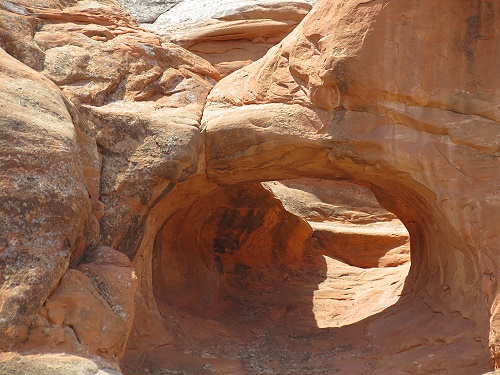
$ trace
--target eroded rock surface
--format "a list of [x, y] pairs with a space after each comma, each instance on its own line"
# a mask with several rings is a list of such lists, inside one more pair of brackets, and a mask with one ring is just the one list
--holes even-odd
[[[119, 361], [127, 374], [170, 371], [194, 373], [352, 373], [481, 374], [499, 366], [500, 326], [497, 282], [500, 202], [499, 95], [499, 5], [494, 0], [434, 2], [321, 0], [313, 8], [305, 1], [226, 2], [204, 21], [176, 26], [162, 36], [142, 28], [117, 0], [0, 1], [0, 175], [0, 219], [4, 229], [0, 237], [0, 370], [7, 373], [96, 374], [120, 372]], [[302, 188], [298, 198], [283, 198], [284, 206], [259, 182], [303, 178], [352, 182], [372, 192], [387, 211], [382, 211], [352, 189], [346, 206], [335, 203], [339, 195]], [[396, 214], [411, 235], [411, 267], [408, 274], [407, 235], [397, 231]], [[185, 0], [156, 20], [160, 22], [195, 3]], [[153, 9], [138, 21], [152, 21], [161, 10]]]
[[[363, 345], [353, 341], [361, 325], [336, 340], [335, 328], [363, 320], [397, 302], [410, 264], [397, 267], [364, 269], [353, 267], [325, 255], [325, 249], [312, 237], [313, 231], [306, 221], [286, 211], [272, 193], [259, 184], [220, 188], [178, 211], [170, 217], [156, 237], [153, 260], [153, 288], [165, 332], [159, 338], [156, 332], [149, 332], [155, 341], [133, 335], [122, 361], [124, 373], [131, 374], [160, 371], [163, 367], [175, 372], [207, 374], [212, 372], [259, 373], [299, 373], [304, 371], [331, 372], [340, 368], [347, 373], [352, 373], [352, 364], [343, 362], [347, 356], [362, 356]], [[366, 359], [354, 360], [356, 369], [364, 368]], [[372, 341], [365, 336], [362, 340]]]
[[[227, 184], [247, 181], [308, 176], [320, 178], [342, 178], [367, 184], [384, 207], [396, 214], [409, 230], [412, 241], [412, 265], [405, 292], [413, 295], [414, 301], [421, 300], [446, 317], [458, 312], [468, 321], [473, 321], [476, 343], [468, 341], [479, 350], [486, 350], [488, 338], [488, 315], [496, 315], [496, 278], [498, 243], [497, 229], [499, 180], [498, 133], [499, 96], [496, 89], [500, 73], [486, 68], [499, 52], [494, 46], [498, 33], [498, 5], [493, 2], [420, 2], [412, 8], [404, 1], [367, 2], [363, 1], [331, 2], [324, 1], [317, 4], [304, 21], [281, 43], [269, 51], [264, 58], [224, 79], [211, 92], [203, 119], [207, 140], [209, 178]], [[496, 329], [493, 322], [489, 335], [489, 346], [493, 357], [497, 356]], [[451, 14], [458, 21], [446, 27], [436, 39], [429, 35], [430, 30], [440, 29]], [[478, 372], [487, 365], [478, 362]]]
[[[99, 197], [107, 211], [101, 221], [102, 235], [106, 245], [122, 248], [137, 246], [145, 218], [154, 202], [169, 192], [175, 183], [198, 171], [203, 144], [197, 127], [206, 96], [219, 74], [207, 62], [175, 45], [162, 43], [159, 37], [140, 29], [125, 13], [116, 2], [99, 4], [81, 2], [64, 10], [39, 10], [40, 24], [33, 38], [45, 54], [43, 74], [57, 83], [66, 97], [76, 104], [82, 118], [92, 130], [100, 152], [101, 162]], [[94, 19], [97, 12], [100, 18]]]
[[[116, 1], [95, 2], [89, 1], [67, 2], [49, 1], [34, 4], [21, 2], [1, 2], [1, 45], [19, 61], [2, 51], [3, 122], [5, 167], [2, 171], [2, 219], [5, 223], [2, 270], [2, 350], [19, 347], [19, 342], [30, 336], [23, 350], [67, 351], [84, 355], [98, 355], [116, 362], [122, 353], [132, 321], [134, 287], [130, 268], [110, 268], [109, 278], [96, 286], [85, 273], [96, 271], [77, 267], [88, 254], [110, 245], [131, 257], [137, 252], [146, 220], [153, 206], [172, 190], [176, 183], [202, 171], [203, 142], [198, 127], [206, 95], [219, 75], [209, 63], [173, 44], [165, 44], [154, 34], [143, 31]], [[108, 338], [99, 333], [105, 328], [111, 330]], [[100, 313], [100, 319], [94, 319], [90, 311]], [[120, 285], [128, 279], [130, 283], [128, 289]], [[74, 268], [66, 272], [70, 262]], [[31, 70], [20, 61], [39, 71]]]
[[382, 208], [378, 203], [370, 190], [365, 187], [342, 181], [303, 179], [278, 182], [264, 183], [284, 204], [287, 210], [307, 220], [313, 229], [313, 237], [317, 239], [322, 247], [326, 250], [325, 255], [340, 259], [350, 265], [360, 267], [380, 267], [401, 265], [410, 261], [410, 240], [408, 232], [404, 226], [395, 215]]
[[[84, 166], [79, 156], [78, 133], [67, 108], [72, 106], [61, 94], [56, 85], [32, 69], [0, 50], [0, 91], [0, 145], [0, 220], [2, 227], [0, 262], [0, 349], [5, 350], [14, 347], [26, 338], [31, 321], [40, 306], [57, 285], [73, 257], [86, 247], [96, 244], [98, 231], [97, 219], [91, 214], [91, 204], [87, 191], [83, 170]], [[94, 155], [97, 159], [97, 151], [94, 144]]]
[[93, 360], [81, 357], [61, 354], [43, 355], [30, 355], [20, 356], [16, 355], [4, 356], [0, 354], [0, 371], [6, 375], [30, 374], [47, 375], [65, 375], [69, 374], [76, 375], [119, 375], [122, 373], [114, 367], [102, 364], [100, 360]]
[[298, 24], [312, 8], [310, 1], [300, 0], [265, 0], [257, 1], [253, 0], [237, 1], [233, 0], [201, 1], [185, 0], [181, 1], [168, 11], [164, 12], [150, 24], [143, 24], [144, 27], [161, 35], [167, 40], [175, 42], [211, 62], [221, 75], [225, 76], [259, 59], [273, 46], [282, 40], [289, 32], [295, 28]]
[[122, 355], [128, 338], [134, 315], [134, 300], [136, 288], [136, 277], [129, 260], [124, 254], [110, 248], [98, 247], [85, 258], [76, 269], [69, 269], [64, 275], [56, 289], [44, 303], [30, 328], [30, 335], [27, 343], [22, 346], [22, 350], [35, 350], [42, 347], [47, 351], [77, 353], [84, 356], [98, 355], [105, 358], [111, 363], [115, 363]]

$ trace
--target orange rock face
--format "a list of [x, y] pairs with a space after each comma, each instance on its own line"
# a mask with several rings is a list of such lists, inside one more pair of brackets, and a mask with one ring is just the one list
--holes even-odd
[[[207, 62], [175, 45], [162, 43], [157, 36], [140, 29], [116, 1], [96, 2], [83, 1], [71, 3], [47, 1], [34, 5], [29, 2], [6, 3], [0, 6], [1, 45], [19, 61], [3, 52], [1, 119], [4, 145], [2, 149], [2, 220], [5, 224], [1, 252], [1, 350], [19, 349], [20, 342], [30, 337], [23, 350], [62, 351], [86, 355], [97, 355], [115, 363], [122, 354], [132, 320], [134, 288], [129, 269], [112, 268], [104, 273], [104, 266], [80, 269], [82, 260], [98, 245], [112, 245], [133, 257], [142, 238], [140, 234], [151, 207], [170, 192], [175, 183], [197, 172], [203, 144], [198, 127], [205, 98], [219, 74]], [[95, 271], [102, 282], [93, 287], [92, 277], [82, 274]], [[127, 289], [120, 284], [128, 279], [132, 285]], [[94, 319], [93, 313], [99, 313], [102, 319]], [[39, 73], [23, 65], [20, 61], [36, 69]], [[74, 268], [65, 273], [70, 263]]]
[[482, 374], [500, 366], [500, 308], [497, 282], [500, 208], [500, 85], [499, 56], [500, 5], [495, 1], [320, 0], [313, 8], [304, 1], [264, 1], [227, 6], [201, 23], [144, 30], [116, 0], [0, 1], [0, 237], [0, 372], [68, 374], [221, 373]]
[[14, 347], [26, 338], [29, 326], [39, 307], [52, 291], [79, 250], [96, 243], [98, 231], [97, 219], [91, 214], [91, 205], [86, 188], [80, 151], [77, 141], [80, 131], [76, 129], [69, 110], [73, 106], [67, 102], [53, 83], [1, 50], [0, 77], [2, 94], [0, 100], [0, 164], [0, 221], [2, 225], [0, 260], [1, 273], [0, 300], [0, 346], [2, 350]]
[[98, 355], [105, 358], [111, 362], [115, 362], [122, 356], [134, 316], [134, 298], [136, 287], [136, 277], [129, 261], [125, 255], [110, 248], [99, 247], [87, 256], [77, 269], [69, 269], [65, 274], [56, 289], [45, 302], [32, 325], [28, 341], [22, 349], [26, 350], [43, 347], [48, 351], [57, 352], [65, 351], [85, 356]]
[[[343, 332], [340, 340], [335, 338], [335, 329], [361, 320], [380, 311], [397, 300], [408, 269], [408, 263], [398, 267], [364, 269], [353, 267], [332, 258], [329, 249], [323, 249], [313, 236], [313, 230], [304, 220], [284, 210], [281, 202], [259, 184], [221, 188], [176, 211], [168, 220], [155, 239], [153, 262], [153, 289], [163, 328], [163, 333], [145, 331], [142, 325], [145, 315], [136, 316], [137, 327], [144, 334], [132, 336], [122, 362], [122, 370], [128, 374], [138, 374], [166, 368], [173, 372], [206, 373], [210, 371], [246, 373], [304, 371], [309, 368], [334, 370], [340, 366], [347, 372], [351, 365], [337, 362], [334, 367], [330, 362], [340, 354], [359, 355], [363, 346], [351, 340], [352, 347], [347, 347]], [[347, 335], [358, 336], [359, 325]], [[363, 367], [362, 361], [355, 361], [358, 366]]]
[[341, 260], [350, 265], [364, 268], [394, 266], [405, 264], [410, 261], [410, 241], [408, 232], [402, 223], [392, 214], [381, 207], [369, 189], [342, 181], [303, 179], [265, 184], [283, 201], [286, 209], [308, 220], [313, 230], [313, 236], [325, 250], [324, 254]]
[[304, 17], [312, 8], [310, 3], [306, 1], [274, 0], [262, 0], [260, 1], [220, 1], [214, 2], [210, 1], [200, 2], [189, 1], [181, 2], [169, 11], [161, 15], [151, 24], [145, 25], [148, 29], [155, 31], [169, 40], [179, 44], [210, 62], [220, 72], [221, 76], [225, 76], [259, 59], [273, 46], [282, 40]]
[[211, 194], [196, 202], [192, 206], [179, 211], [171, 216], [156, 238], [153, 271], [156, 298], [163, 303], [176, 305], [180, 307], [191, 305], [205, 310], [217, 295], [227, 276], [245, 270], [285, 266], [291, 267], [302, 258], [306, 240], [311, 236], [312, 230], [306, 222], [284, 210], [276, 198], [259, 184], [254, 184], [243, 188], [237, 187], [226, 188]]
[[[497, 356], [495, 262], [498, 249], [498, 189], [500, 180], [498, 154], [498, 69], [486, 69], [499, 51], [493, 46], [498, 36], [498, 5], [493, 2], [420, 2], [413, 7], [402, 1], [368, 2], [362, 1], [332, 2], [324, 1], [319, 3], [300, 25], [264, 58], [224, 79], [212, 90], [203, 120], [208, 139], [208, 175], [219, 182], [232, 183], [258, 179], [274, 179], [304, 176], [353, 180], [368, 184], [384, 207], [397, 215], [409, 230], [412, 241], [412, 268], [405, 287], [407, 293], [445, 315], [458, 312], [475, 325], [475, 338], [486, 348], [489, 314], [491, 318], [489, 346], [493, 359]], [[446, 25], [438, 37], [429, 36], [430, 30], [440, 29]], [[452, 15], [456, 21], [448, 25], [445, 20]]]

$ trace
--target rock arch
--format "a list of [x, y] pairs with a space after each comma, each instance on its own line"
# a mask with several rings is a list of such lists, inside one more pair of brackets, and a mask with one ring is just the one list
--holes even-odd
[[[470, 38], [470, 19], [492, 18], [496, 21], [478, 23], [481, 35], [496, 35], [497, 12], [492, 2], [471, 5], [460, 2], [441, 4], [430, 1], [410, 9], [402, 1], [368, 2], [354, 0], [340, 3], [320, 2], [298, 27], [262, 59], [220, 81], [211, 92], [204, 109], [201, 124], [203, 143], [199, 174], [179, 184], [151, 210], [145, 223], [143, 239], [134, 261], [141, 283], [137, 306], [144, 306], [144, 328], [135, 338], [144, 345], [162, 329], [153, 309], [152, 282], [153, 240], [163, 224], [181, 205], [223, 185], [300, 177], [349, 180], [369, 186], [382, 204], [405, 223], [412, 237], [412, 267], [406, 286], [408, 293], [406, 313], [399, 315], [401, 320], [409, 320], [422, 304], [446, 319], [460, 316], [465, 325], [467, 345], [483, 347], [485, 352], [489, 349], [494, 362], [497, 355], [496, 302], [496, 254], [498, 246], [495, 223], [498, 213], [498, 145], [496, 141], [498, 116], [496, 87], [499, 75], [483, 65], [495, 59], [494, 38]], [[438, 44], [428, 32], [439, 28], [447, 14], [459, 20], [444, 30]], [[431, 321], [420, 333], [431, 341], [440, 341], [432, 334], [447, 323]], [[483, 57], [470, 59], [472, 50]], [[456, 332], [452, 327], [448, 334], [453, 337]]]
[[[494, 221], [497, 216], [499, 176], [498, 165], [498, 95], [495, 90], [500, 75], [479, 74], [485, 63], [498, 53], [485, 35], [498, 35], [498, 8], [493, 2], [450, 2], [445, 5], [429, 1], [410, 8], [402, 1], [367, 2], [363, 1], [320, 2], [296, 29], [262, 59], [222, 80], [210, 93], [202, 122], [207, 136], [207, 174], [216, 181], [227, 182], [247, 179], [289, 177], [293, 175], [333, 176], [368, 182], [383, 205], [398, 215], [412, 233], [414, 240], [412, 278], [423, 299], [444, 313], [459, 313], [475, 322], [480, 332], [487, 332], [490, 314], [489, 345], [492, 358], [497, 358], [496, 299], [496, 255], [498, 243]], [[450, 14], [458, 21], [444, 29], [439, 26]], [[435, 29], [442, 29], [437, 41], [428, 32]]]
[[[136, 315], [128, 350], [138, 349], [134, 345], [166, 345], [170, 339], [156, 340], [164, 332], [152, 292], [154, 240], [169, 217], [182, 208], [224, 186], [304, 176], [351, 181], [368, 186], [383, 205], [403, 221], [411, 233], [413, 266], [406, 286], [407, 296], [386, 324], [374, 325], [374, 333], [401, 326], [415, 318], [421, 325], [420, 340], [406, 343], [406, 349], [442, 343], [435, 332], [446, 332], [449, 349], [484, 348], [477, 361], [482, 365], [487, 362], [487, 346], [494, 366], [499, 368], [498, 235], [500, 176], [498, 128], [500, 75], [498, 70], [499, 6], [495, 0], [438, 2], [425, 0], [410, 4], [402, 0], [320, 0], [295, 30], [261, 59], [216, 83], [221, 74], [204, 60], [144, 30], [113, 0], [101, 3], [48, 0], [36, 7], [20, 0], [0, 7], [2, 30], [0, 43], [2, 92], [1, 121], [6, 146], [0, 153], [6, 178], [2, 180], [2, 219], [6, 224], [0, 265], [5, 277], [1, 281], [0, 342], [1, 350], [38, 351], [46, 344], [55, 352], [65, 349], [77, 355], [95, 355], [116, 365], [131, 331], [135, 277], [130, 263], [119, 251], [128, 255], [137, 274]], [[89, 311], [85, 301], [76, 303], [67, 321], [52, 297], [60, 299], [85, 289], [117, 329], [111, 341], [88, 332], [77, 337], [73, 322], [87, 324], [77, 313]], [[114, 290], [100, 278], [107, 273], [123, 275], [127, 288]], [[124, 298], [125, 314], [108, 300], [109, 292]], [[426, 320], [425, 309], [440, 318]], [[464, 325], [447, 325], [458, 318]], [[104, 367], [89, 363], [91, 370]], [[34, 86], [43, 97], [30, 91]]]

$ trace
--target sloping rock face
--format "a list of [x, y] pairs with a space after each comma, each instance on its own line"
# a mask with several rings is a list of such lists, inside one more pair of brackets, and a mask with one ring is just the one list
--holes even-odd
[[[84, 0], [0, 1], [0, 219], [4, 228], [0, 235], [0, 373], [120, 374], [120, 363], [128, 374], [171, 371], [194, 373], [283, 373], [292, 369], [297, 373], [429, 373], [480, 374], [500, 365], [500, 312], [497, 282], [500, 208], [499, 92], [499, 5], [493, 0], [462, 1], [320, 0], [313, 9], [303, 1], [281, 1], [228, 7], [199, 30], [179, 28], [179, 37], [168, 38], [143, 29], [116, 0]], [[399, 252], [386, 259], [385, 250], [355, 258], [329, 247], [334, 231], [322, 227], [314, 204], [301, 210], [312, 225], [288, 211], [258, 182], [300, 178], [348, 181], [369, 189], [383, 206], [401, 220], [411, 235], [411, 270]], [[346, 247], [374, 241], [368, 233], [336, 239]], [[375, 212], [366, 210], [353, 218], [361, 221]], [[404, 241], [397, 233], [385, 249]], [[214, 64], [173, 43], [175, 39]], [[378, 221], [393, 218], [391, 214], [377, 212]], [[333, 212], [348, 222], [345, 209]], [[218, 82], [220, 77], [245, 66]]]
[[182, 1], [183, 0], [148, 0], [144, 1], [138, 0], [122, 0], [121, 3], [139, 23], [152, 23], [156, 21], [158, 17], [163, 14]]
[[64, 352], [101, 358], [99, 366], [114, 369], [127, 341], [133, 318], [136, 279], [141, 277], [142, 267], [136, 274], [116, 253], [116, 248], [133, 259], [143, 238], [146, 217], [152, 220], [152, 239], [165, 219], [151, 219], [151, 208], [169, 194], [177, 183], [202, 172], [203, 142], [198, 127], [205, 99], [219, 74], [209, 63], [175, 45], [161, 42], [158, 36], [140, 29], [118, 2], [65, 1], [0, 3], [0, 10], [2, 58], [2, 164], [2, 220], [5, 229], [1, 238], [1, 350]]
[[[347, 179], [368, 184], [380, 203], [399, 217], [408, 229], [412, 240], [412, 267], [405, 289], [413, 298], [412, 307], [419, 299], [446, 316], [458, 313], [474, 325], [475, 337], [485, 345], [490, 315], [489, 348], [493, 359], [498, 357], [496, 262], [498, 250], [499, 164], [498, 127], [499, 103], [498, 86], [500, 75], [497, 68], [488, 68], [498, 57], [499, 5], [491, 1], [439, 3], [428, 1], [412, 4], [401, 1], [369, 2], [365, 1], [319, 2], [300, 25], [280, 44], [269, 51], [266, 57], [222, 80], [211, 93], [203, 118], [204, 130], [207, 134], [208, 178], [227, 184], [258, 179], [273, 179], [306, 176]], [[438, 38], [428, 34], [438, 28], [441, 32]], [[447, 17], [458, 21], [447, 25]]]
[[330, 221], [342, 224], [368, 224], [384, 222], [389, 222], [396, 219], [395, 215], [381, 207], [371, 191], [366, 187], [342, 181], [303, 178], [297, 179], [268, 182], [264, 183], [283, 203], [285, 208], [290, 212], [305, 219], [310, 223]]
[[[286, 35], [291, 32], [311, 9], [311, 1], [281, 0], [263, 0], [259, 1], [251, 0], [222, 0], [216, 1], [210, 0], [200, 1], [186, 0], [179, 2], [173, 7], [160, 15], [151, 23], [142, 23], [144, 27], [161, 35], [167, 40], [175, 42], [211, 62], [221, 75], [225, 76], [259, 59], [273, 46], [283, 39]], [[125, 0], [125, 5], [134, 12], [135, 7]]]
[[395, 215], [382, 208], [368, 188], [343, 181], [303, 179], [264, 183], [282, 201], [287, 210], [307, 220], [313, 229], [313, 237], [317, 239], [328, 255], [341, 260], [350, 265], [364, 268], [394, 266], [405, 264], [410, 261], [410, 239], [407, 230]]

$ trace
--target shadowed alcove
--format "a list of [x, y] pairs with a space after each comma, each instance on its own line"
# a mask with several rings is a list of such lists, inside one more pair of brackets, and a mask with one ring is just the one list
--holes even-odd
[[[256, 373], [345, 374], [381, 373], [403, 369], [410, 373], [426, 368], [439, 373], [443, 357], [463, 350], [464, 332], [470, 334], [475, 326], [462, 317], [436, 313], [431, 303], [420, 294], [426, 287], [426, 273], [422, 268], [429, 240], [416, 220], [410, 220], [412, 268], [408, 277], [410, 245], [408, 232], [396, 215], [381, 207], [369, 188], [348, 182], [317, 179], [302, 179], [277, 182], [237, 184], [218, 188], [173, 213], [155, 236], [152, 263], [152, 282], [154, 298], [169, 340], [155, 348], [141, 349], [141, 355], [125, 356], [122, 365], [127, 374], [168, 371], [172, 373], [199, 374], [219, 373], [230, 374]], [[466, 374], [484, 352], [483, 344], [476, 342], [465, 345], [469, 354], [461, 359]], [[408, 206], [392, 201], [389, 194], [386, 205], [402, 212]], [[415, 213], [413, 204], [404, 216], [407, 220]]]
[[156, 236], [153, 261], [153, 281], [155, 298], [167, 329], [174, 335], [173, 350], [177, 352], [168, 359], [165, 367], [192, 372], [208, 370], [260, 373], [270, 372], [275, 373], [318, 371], [334, 371], [332, 360], [356, 352], [349, 336], [342, 338], [342, 343], [332, 341], [332, 333], [322, 332], [322, 328], [342, 327], [361, 321], [397, 302], [409, 267], [409, 237], [401, 223], [391, 214], [378, 205], [369, 189], [347, 183], [317, 180], [292, 180], [283, 182], [243, 184], [222, 188], [173, 214]]

